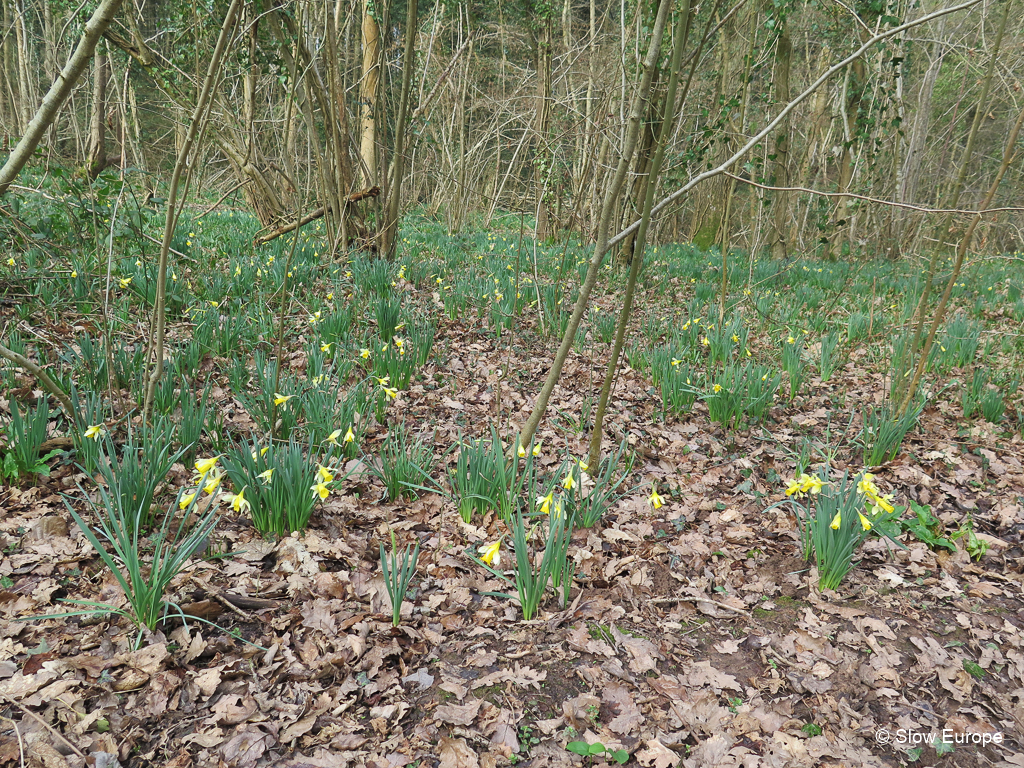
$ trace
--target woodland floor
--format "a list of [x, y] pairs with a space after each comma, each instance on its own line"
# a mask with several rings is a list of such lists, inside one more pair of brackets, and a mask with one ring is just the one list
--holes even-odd
[[[515, 603], [482, 593], [508, 590], [463, 554], [501, 533], [494, 515], [466, 526], [447, 497], [428, 493], [409, 503], [385, 503], [377, 482], [357, 473], [318, 511], [306, 536], [271, 542], [260, 539], [246, 520], [228, 515], [218, 524], [216, 546], [234, 557], [193, 561], [170, 591], [187, 610], [217, 622], [227, 633], [197, 623], [169, 625], [134, 650], [131, 626], [119, 619], [16, 621], [60, 609], [57, 597], [119, 601], [118, 589], [68, 516], [61, 493], [73, 493], [82, 476], [69, 460], [37, 485], [0, 490], [4, 588], [0, 593], [0, 691], [6, 716], [0, 728], [0, 766], [152, 765], [168, 766], [397, 766], [604, 765], [602, 757], [581, 758], [564, 747], [578, 738], [629, 751], [629, 764], [648, 766], [991, 765], [1024, 767], [1024, 444], [982, 427], [960, 425], [958, 406], [931, 403], [895, 461], [877, 471], [878, 482], [901, 502], [925, 502], [954, 530], [968, 511], [990, 549], [979, 562], [911, 540], [890, 555], [881, 540], [868, 540], [859, 563], [836, 593], [822, 593], [799, 554], [794, 518], [783, 507], [764, 511], [780, 498], [800, 439], [811, 435], [827, 446], [851, 417], [836, 404], [880, 401], [884, 382], [863, 372], [856, 353], [828, 385], [812, 380], [792, 405], [776, 404], [765, 427], [725, 434], [699, 402], [688, 420], [662, 422], [659, 399], [648, 380], [624, 368], [613, 396], [611, 435], [626, 436], [639, 457], [626, 493], [595, 528], [577, 530], [572, 544], [579, 575], [564, 610], [550, 597], [535, 621], [524, 622]], [[499, 416], [521, 424], [550, 359], [547, 341], [507, 347], [445, 319], [423, 378], [391, 406], [443, 448]], [[604, 361], [572, 353], [539, 439], [584, 454], [586, 433], [570, 422], [602, 375]], [[401, 627], [392, 630], [376, 549], [390, 527], [423, 545]], [[943, 730], [990, 742], [942, 748], [899, 740], [901, 734], [942, 741]], [[221, 387], [213, 394], [230, 424], [245, 432], [248, 417]], [[833, 465], [857, 471], [856, 452], [842, 449]], [[655, 512], [646, 500], [652, 479], [667, 502]], [[365, 440], [381, 441], [385, 429], [371, 422]], [[174, 471], [183, 483], [191, 471], [180, 465]]]

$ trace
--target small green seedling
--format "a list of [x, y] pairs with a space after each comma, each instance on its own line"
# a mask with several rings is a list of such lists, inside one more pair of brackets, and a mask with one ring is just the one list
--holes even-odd
[[620, 764], [624, 764], [629, 760], [630, 756], [628, 752], [624, 749], [614, 750], [609, 749], [599, 742], [589, 743], [585, 741], [572, 741], [565, 746], [567, 750], [586, 757], [593, 757], [599, 755], [604, 755], [608, 758], [615, 761]]

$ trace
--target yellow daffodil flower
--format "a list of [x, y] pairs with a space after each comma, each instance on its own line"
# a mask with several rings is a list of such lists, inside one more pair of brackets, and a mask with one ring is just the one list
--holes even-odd
[[251, 451], [251, 457], [255, 462], [258, 457], [264, 456], [269, 450], [269, 446], [265, 446], [258, 451]]
[[791, 334], [787, 339], [787, 343], [791, 344], [795, 343], [795, 339]]
[[884, 496], [879, 495], [872, 498], [873, 514], [878, 514], [880, 510], [888, 513], [892, 513], [895, 507], [891, 504], [892, 494], [888, 494]]
[[285, 404], [296, 395], [283, 395], [275, 392], [274, 405], [276, 406]]
[[541, 451], [542, 443], [538, 441], [534, 445], [533, 450], [532, 448], [532, 453], [534, 457], [538, 457], [541, 455]]
[[334, 344], [332, 343], [324, 343], [320, 345], [320, 350], [325, 353], [329, 353], [332, 345]]
[[191, 492], [182, 495], [179, 501], [179, 508], [183, 510], [187, 508], [191, 504], [195, 498], [198, 492]]
[[344, 441], [346, 444], [351, 443], [355, 440], [355, 436], [353, 431], [351, 427], [349, 427], [344, 437]]
[[317, 494], [321, 500], [326, 500], [330, 492], [330, 488], [322, 482], [319, 482], [310, 487], [316, 496]]
[[251, 510], [251, 505], [244, 497], [244, 488], [237, 494], [226, 494], [226, 500], [229, 501], [231, 508], [236, 512], [245, 512]]
[[106, 432], [105, 427], [101, 424], [89, 426], [85, 432], [85, 437], [98, 441]]
[[701, 341], [702, 345], [704, 346], [708, 346], [710, 345], [710, 341], [708, 337], [704, 336]]
[[125, 278], [120, 278], [120, 287], [124, 288], [128, 287], [132, 280], [132, 277]]
[[205, 475], [214, 469], [220, 457], [218, 455], [210, 458], [198, 459], [195, 463], [195, 470], [201, 475]]
[[648, 499], [651, 505], [655, 510], [659, 509], [663, 506], [664, 502], [663, 498], [657, 493], [656, 487], [652, 489], [651, 494]]
[[717, 393], [721, 392], [722, 388], [723, 387], [719, 384], [717, 383], [713, 385], [713, 392], [717, 394]]
[[799, 477], [801, 485], [801, 491], [805, 493], [818, 494], [824, 485], [824, 482], [816, 476], [811, 476], [805, 473]]
[[329, 483], [333, 481], [334, 475], [332, 471], [328, 468], [318, 464], [318, 468], [317, 473], [322, 483]]
[[384, 386], [383, 390], [389, 399], [396, 399], [398, 394], [398, 389], [388, 387]]
[[342, 429], [336, 429], [326, 438], [325, 442], [329, 443], [333, 445], [337, 444], [337, 440], [342, 434]]
[[500, 549], [501, 541], [499, 540], [485, 547], [480, 559], [486, 564], [496, 567], [500, 565]]
[[270, 468], [261, 473], [258, 474], [257, 477], [266, 484], [270, 484], [274, 470], [274, 468]]
[[841, 513], [837, 512], [830, 524], [830, 528], [834, 530], [838, 530], [840, 528], [842, 520]]
[[202, 490], [208, 494], [213, 494], [220, 485], [223, 479], [223, 473], [219, 471], [214, 471], [205, 476], [205, 483]]
[[543, 514], [549, 514], [551, 504], [553, 500], [553, 491], [545, 496], [540, 496], [537, 500], [540, 505], [540, 509]]
[[520, 443], [517, 450], [518, 456], [520, 458], [525, 458], [527, 454], [525, 447]]
[[731, 338], [731, 340], [735, 343], [739, 343], [740, 340], [737, 334], [733, 334]]
[[673, 358], [671, 361], [671, 366], [675, 367], [684, 362], [680, 359]]
[[872, 525], [869, 519], [862, 514], [859, 513], [859, 517], [863, 530], [867, 531], [871, 529]]
[[877, 486], [874, 482], [874, 475], [871, 473], [864, 473], [857, 486], [858, 491], [873, 499], [879, 496], [880, 492]]
[[390, 381], [389, 375], [386, 375], [382, 378], [375, 377], [377, 381], [380, 385], [385, 387], [389, 385]]
[[71, 275], [72, 278], [77, 278], [78, 275], [77, 270], [72, 270]]
[[571, 471], [565, 476], [562, 485], [566, 490], [572, 490], [577, 484], [577, 483]]

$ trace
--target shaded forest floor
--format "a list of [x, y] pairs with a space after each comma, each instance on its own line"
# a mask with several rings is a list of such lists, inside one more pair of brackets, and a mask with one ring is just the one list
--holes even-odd
[[[819, 592], [815, 573], [801, 558], [794, 516], [778, 502], [805, 446], [815, 467], [827, 456], [835, 470], [861, 470], [857, 408], [882, 401], [887, 385], [869, 350], [882, 342], [875, 334], [850, 347], [844, 363], [825, 384], [812, 374], [792, 403], [779, 396], [764, 423], [729, 432], [712, 422], [699, 399], [687, 416], [663, 418], [661, 397], [647, 373], [624, 367], [613, 392], [609, 435], [627, 440], [634, 462], [622, 495], [594, 528], [576, 530], [570, 550], [578, 575], [564, 607], [550, 591], [538, 618], [524, 623], [518, 605], [491, 594], [509, 589], [466, 556], [506, 532], [494, 513], [464, 523], [446, 494], [421, 492], [413, 501], [389, 502], [380, 483], [360, 465], [315, 513], [307, 534], [275, 541], [260, 539], [245, 516], [226, 510], [208, 552], [234, 555], [193, 560], [169, 590], [182, 607], [223, 627], [170, 621], [134, 651], [131, 625], [114, 617], [19, 622], [22, 618], [61, 610], [58, 597], [123, 603], [123, 595], [72, 521], [62, 499], [88, 480], [70, 458], [52, 462], [52, 475], [1, 490], [0, 691], [6, 718], [0, 729], [0, 765], [121, 765], [202, 766], [398, 766], [604, 765], [604, 756], [584, 758], [565, 750], [571, 741], [599, 742], [641, 766], [1024, 765], [1024, 441], [981, 418], [967, 422], [950, 394], [931, 400], [895, 460], [876, 470], [877, 482], [899, 502], [927, 503], [949, 533], [969, 516], [988, 551], [975, 561], [959, 539], [951, 552], [903, 535], [904, 551], [869, 538], [854, 569], [836, 592]], [[432, 474], [445, 489], [449, 450], [463, 435], [487, 437], [490, 423], [521, 425], [550, 363], [551, 343], [529, 318], [500, 339], [473, 319], [439, 319], [431, 357], [387, 412], [433, 445], [441, 461]], [[603, 375], [606, 345], [574, 348], [541, 430], [542, 468], [585, 453], [590, 403]], [[393, 628], [377, 555], [390, 530], [423, 546], [400, 627]], [[200, 368], [226, 429], [245, 436], [254, 426], [222, 372], [228, 361], [208, 354]], [[71, 341], [83, 322], [70, 313], [61, 324], [31, 317], [31, 327], [54, 344]], [[364, 461], [371, 461], [390, 427], [367, 414], [361, 439]], [[404, 301], [439, 304], [434, 285], [400, 281]], [[168, 477], [165, 499], [187, 482], [192, 468], [178, 463]], [[286, 364], [297, 375], [306, 370], [307, 354], [292, 346]], [[610, 313], [619, 294], [611, 287], [598, 299]], [[658, 510], [647, 501], [653, 482], [666, 501]], [[19, 373], [17, 388], [32, 397], [33, 380]]]

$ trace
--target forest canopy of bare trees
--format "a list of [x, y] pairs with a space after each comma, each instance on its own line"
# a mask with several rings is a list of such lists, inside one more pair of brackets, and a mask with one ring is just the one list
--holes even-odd
[[[226, 57], [213, 77], [209, 111], [188, 161], [192, 188], [236, 194], [258, 215], [270, 236], [324, 216], [336, 243], [395, 239], [390, 223], [411, 206], [442, 217], [453, 232], [472, 216], [486, 222], [500, 209], [526, 212], [541, 238], [570, 233], [595, 238], [603, 193], [615, 174], [657, 9], [653, 3], [575, 2], [388, 3], [243, 2], [230, 28]], [[648, 185], [655, 184], [652, 239], [743, 248], [754, 252], [901, 255], [956, 241], [967, 217], [954, 212], [974, 210], [999, 165], [1006, 134], [1021, 107], [1022, 25], [1012, 1], [952, 3], [740, 1], [675, 4], [642, 111], [639, 135], [609, 227], [619, 233], [639, 218]], [[188, 132], [229, 3], [147, 2], [123, 4], [96, 47], [88, 66], [40, 140], [41, 161], [79, 166], [94, 177], [109, 167], [136, 169], [152, 191], [165, 181]], [[8, 146], [17, 143], [77, 43], [90, 9], [61, 2], [5, 1], [0, 121]], [[1023, 233], [1017, 204], [1023, 169], [1012, 163], [974, 242], [993, 251], [1014, 251]], [[684, 35], [675, 103], [665, 104], [671, 51]], [[796, 99], [798, 103], [744, 154], [733, 156]], [[665, 200], [689, 181], [713, 168], [721, 170], [674, 199]], [[657, 173], [650, 168], [661, 135], [666, 149]], [[613, 241], [627, 254], [631, 234]]]

